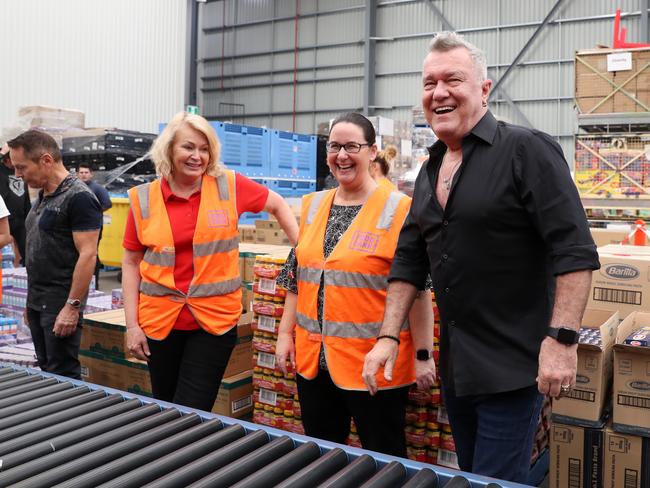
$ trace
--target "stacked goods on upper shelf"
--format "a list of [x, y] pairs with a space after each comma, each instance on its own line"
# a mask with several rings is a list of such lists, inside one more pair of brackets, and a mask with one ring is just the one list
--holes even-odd
[[650, 134], [636, 133], [626, 133], [624, 134], [598, 134], [576, 135], [575, 166], [575, 180], [579, 193], [584, 196], [614, 198], [645, 197], [650, 196], [650, 155], [647, 150], [650, 140]]
[[580, 114], [596, 114], [650, 112], [650, 47], [626, 49], [594, 49], [577, 51], [575, 55], [575, 96], [576, 106]]
[[61, 148], [62, 144], [62, 137], [64, 132], [71, 129], [79, 129], [85, 127], [85, 117], [84, 112], [78, 110], [61, 108], [46, 106], [26, 106], [20, 108], [18, 112], [18, 119], [12, 127], [3, 130], [2, 138], [8, 140], [29, 129], [36, 129], [47, 133], [52, 136]]

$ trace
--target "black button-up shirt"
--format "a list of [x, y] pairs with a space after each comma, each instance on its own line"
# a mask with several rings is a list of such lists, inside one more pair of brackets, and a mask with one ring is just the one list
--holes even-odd
[[444, 384], [460, 395], [497, 393], [534, 385], [537, 373], [539, 348], [550, 322], [554, 296], [555, 275], [599, 267], [598, 257], [578, 194], [560, 147], [550, 136], [538, 131], [498, 122], [489, 111], [462, 141], [463, 162], [456, 174], [446, 207], [442, 209], [435, 195], [438, 173], [446, 147], [440, 140], [430, 148], [430, 156], [416, 179], [411, 210], [402, 230], [389, 280], [404, 280], [421, 288], [429, 269], [441, 318], [441, 340], [440, 371]]

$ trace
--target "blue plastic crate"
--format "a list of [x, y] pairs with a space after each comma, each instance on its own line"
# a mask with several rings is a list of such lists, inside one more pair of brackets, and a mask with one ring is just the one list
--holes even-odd
[[269, 213], [265, 212], [254, 213], [248, 212], [244, 212], [240, 217], [238, 223], [241, 225], [254, 225], [256, 220], [269, 220]]
[[261, 177], [271, 174], [270, 161], [270, 133], [268, 129], [249, 126], [212, 121], [211, 125], [215, 128], [221, 143], [221, 159], [228, 168], [250, 177]]
[[275, 130], [271, 134], [271, 139], [270, 162], [271, 170], [269, 174], [279, 178], [293, 178], [311, 180], [316, 180], [316, 154], [317, 140], [316, 136], [305, 135]]
[[278, 178], [268, 178], [263, 180], [262, 184], [286, 198], [293, 197], [300, 197], [316, 190], [316, 180], [310, 180], [288, 179]]

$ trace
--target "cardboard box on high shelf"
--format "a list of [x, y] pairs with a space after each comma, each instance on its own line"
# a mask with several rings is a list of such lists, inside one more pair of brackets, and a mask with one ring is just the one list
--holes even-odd
[[230, 417], [239, 418], [251, 412], [253, 408], [253, 403], [252, 398], [253, 394], [252, 375], [252, 370], [248, 370], [238, 374], [222, 378], [221, 384], [212, 412]]
[[152, 396], [152, 392], [150, 378], [147, 363], [133, 358], [129, 359], [125, 359], [110, 355], [105, 355], [91, 351], [79, 350], [79, 356], [82, 379], [85, 381], [120, 390], [147, 396]]
[[278, 221], [277, 220], [267, 219], [260, 219], [255, 221], [255, 228], [258, 229], [267, 229], [280, 230], [282, 229]]
[[650, 312], [634, 312], [628, 316], [619, 324], [614, 349], [613, 413], [613, 427], [615, 431], [650, 437], [650, 347], [635, 346], [624, 343], [625, 339], [638, 329], [644, 326], [650, 326]]
[[620, 317], [624, 317], [637, 310], [650, 310], [650, 247], [641, 246], [608, 245], [598, 249], [601, 268], [593, 272], [591, 289], [587, 307], [589, 308], [619, 311]]
[[550, 434], [550, 445], [549, 488], [589, 488], [602, 486], [602, 475], [604, 428], [597, 429], [557, 423], [552, 423]]
[[603, 468], [603, 486], [610, 488], [622, 487], [629, 488], [640, 488], [650, 486], [650, 438], [618, 433], [608, 428], [605, 433]]
[[584, 426], [599, 427], [604, 424], [603, 416], [605, 408], [609, 402], [612, 382], [612, 357], [619, 317], [618, 312], [604, 310], [586, 309], [582, 321], [582, 327], [600, 330], [601, 344], [580, 343], [578, 347], [578, 359], [576, 385], [569, 395], [554, 401], [552, 406], [553, 420], [558, 422], [575, 424]]

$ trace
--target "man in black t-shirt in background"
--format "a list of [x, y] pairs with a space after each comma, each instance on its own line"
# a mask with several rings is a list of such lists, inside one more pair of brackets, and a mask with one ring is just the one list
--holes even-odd
[[9, 220], [10, 231], [14, 244], [14, 252], [15, 256], [14, 265], [17, 266], [24, 265], [25, 245], [25, 219], [31, 207], [29, 193], [21, 177], [15, 176], [15, 172], [10, 158], [9, 147], [5, 144], [0, 151], [0, 195], [5, 202], [10, 213]]

